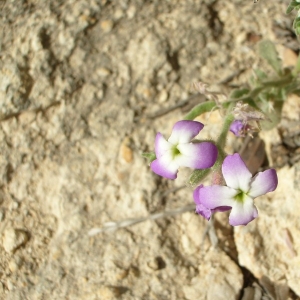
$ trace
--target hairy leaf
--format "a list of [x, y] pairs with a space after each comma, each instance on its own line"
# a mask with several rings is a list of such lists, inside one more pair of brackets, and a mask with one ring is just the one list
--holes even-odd
[[259, 54], [262, 58], [264, 58], [275, 71], [280, 75], [282, 72], [281, 60], [279, 59], [278, 54], [274, 45], [271, 41], [267, 40], [263, 40], [258, 44]]

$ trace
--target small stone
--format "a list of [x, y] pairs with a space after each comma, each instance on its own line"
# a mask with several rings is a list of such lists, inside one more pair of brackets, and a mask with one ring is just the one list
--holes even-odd
[[6, 252], [9, 253], [13, 252], [20, 247], [25, 245], [29, 238], [28, 239], [28, 235], [25, 231], [17, 229], [11, 228], [9, 228], [5, 230], [3, 238], [3, 246]]
[[131, 19], [135, 16], [136, 12], [136, 7], [134, 6], [130, 6], [127, 11], [127, 15], [128, 19]]
[[99, 68], [98, 70], [97, 68], [97, 72], [96, 70], [98, 76], [102, 77], [106, 77], [110, 75], [111, 73], [111, 71], [105, 68]]
[[22, 261], [20, 257], [16, 257], [16, 258], [10, 261], [9, 264], [9, 268], [12, 273], [15, 273], [20, 267], [22, 263]]
[[100, 287], [97, 293], [97, 294], [100, 298], [101, 299], [106, 300], [110, 300], [115, 299], [115, 295], [112, 289], [112, 288], [107, 287], [103, 286], [104, 287]]
[[114, 14], [114, 18], [117, 20], [118, 20], [123, 17], [123, 11], [121, 9], [117, 9]]
[[15, 290], [14, 289], [15, 287], [11, 280], [7, 280], [7, 287], [9, 291]]
[[128, 163], [131, 163], [133, 159], [133, 153], [129, 145], [130, 145], [130, 141], [129, 138], [125, 138], [121, 145], [120, 152], [121, 157]]
[[297, 64], [298, 56], [294, 51], [288, 48], [284, 47], [282, 58], [283, 63], [283, 67], [295, 66]]
[[160, 103], [164, 103], [168, 98], [168, 92], [164, 89], [159, 93], [158, 98], [158, 102]]
[[103, 31], [107, 33], [111, 31], [113, 27], [113, 25], [114, 25], [112, 20], [106, 20], [102, 21], [100, 25]]
[[19, 203], [15, 201], [13, 201], [10, 206], [10, 210], [15, 210], [19, 208]]

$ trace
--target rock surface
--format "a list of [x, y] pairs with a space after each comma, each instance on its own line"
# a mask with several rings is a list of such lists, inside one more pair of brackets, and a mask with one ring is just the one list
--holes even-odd
[[[291, 45], [290, 32], [283, 28], [291, 28], [292, 16], [285, 16], [286, 4], [281, 1], [261, 1], [255, 5], [250, 1], [194, 1], [146, 1], [68, 0], [30, 1], [1, 1], [0, 6], [1, 15], [0, 98], [0, 227], [1, 231], [0, 264], [0, 299], [208, 299], [248, 299], [253, 294], [258, 299], [300, 296], [299, 285], [299, 208], [295, 198], [300, 169], [295, 160], [291, 169], [287, 165], [297, 153], [283, 161], [278, 192], [257, 201], [260, 212], [260, 218], [246, 227], [233, 230], [228, 224], [226, 214], [216, 216], [216, 234], [219, 240], [218, 246], [214, 247], [205, 236], [207, 222], [188, 209], [181, 209], [193, 202], [190, 188], [183, 188], [190, 171], [181, 169], [177, 181], [167, 181], [151, 173], [140, 153], [153, 150], [155, 135], [158, 130], [167, 136], [175, 122], [181, 119], [187, 108], [178, 104], [192, 95], [191, 82], [201, 80], [227, 92], [233, 86], [245, 84], [253, 68], [261, 64], [256, 51], [257, 41], [262, 38], [269, 38], [280, 44]], [[100, 231], [97, 235], [89, 236], [90, 229], [101, 228], [109, 222], [118, 222], [134, 218], [143, 218], [148, 220], [113, 231]], [[212, 129], [202, 132], [209, 138], [216, 138], [218, 124], [223, 119], [213, 115], [201, 121], [212, 124]], [[152, 220], [146, 217], [160, 212], [165, 217]], [[281, 136], [277, 132], [278, 146], [282, 146]], [[292, 120], [299, 121], [293, 109]], [[185, 213], [166, 213], [178, 209]], [[280, 36], [278, 27], [286, 33]], [[165, 108], [170, 112], [161, 115]]]

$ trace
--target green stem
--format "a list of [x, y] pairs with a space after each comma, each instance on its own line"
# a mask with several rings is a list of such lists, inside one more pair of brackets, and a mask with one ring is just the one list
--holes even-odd
[[193, 120], [200, 115], [204, 113], [212, 111], [217, 105], [216, 104], [214, 101], [209, 101], [207, 102], [206, 102], [199, 104], [192, 109], [183, 119], [186, 120]]
[[198, 169], [194, 170], [192, 174], [190, 176], [187, 183], [188, 184], [194, 188], [195, 187], [202, 181], [206, 178], [211, 171], [210, 167], [209, 169]]
[[217, 140], [217, 146], [219, 150], [223, 150], [224, 151], [227, 136], [230, 126], [234, 119], [234, 117], [230, 112], [225, 118], [222, 130], [220, 135]]
[[293, 80], [293, 76], [289, 75], [283, 77], [278, 79], [262, 81], [262, 86], [257, 87], [250, 91], [248, 95], [239, 98], [229, 99], [222, 104], [224, 108], [228, 107], [230, 103], [243, 102], [247, 102], [252, 100], [260, 94], [264, 90], [272, 87], [277, 88], [284, 88], [290, 84]]

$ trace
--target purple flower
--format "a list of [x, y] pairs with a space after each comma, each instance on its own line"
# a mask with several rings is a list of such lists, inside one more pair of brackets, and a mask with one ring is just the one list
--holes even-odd
[[278, 182], [276, 171], [273, 169], [269, 169], [263, 172], [260, 172], [252, 178], [252, 175], [238, 153], [231, 155], [227, 156], [224, 161], [222, 167], [222, 172], [227, 186], [214, 185], [200, 188], [194, 192], [195, 201], [197, 205], [202, 205], [199, 209], [201, 215], [210, 216], [208, 212], [203, 210], [201, 214], [202, 207], [204, 207], [212, 212], [216, 209], [227, 207], [232, 207], [229, 218], [229, 223], [233, 226], [242, 225], [246, 225], [258, 216], [258, 212], [253, 202], [254, 198], [275, 190], [277, 186]]
[[177, 176], [178, 168], [182, 166], [198, 169], [205, 169], [213, 166], [217, 158], [218, 154], [217, 148], [213, 143], [207, 142], [194, 143], [190, 141], [201, 131], [204, 126], [202, 123], [195, 121], [183, 120], [176, 123], [173, 128], [172, 133], [168, 141], [163, 137], [161, 133], [157, 133], [155, 143], [155, 149], [156, 159], [151, 164], [151, 169], [158, 175], [171, 179], [175, 179]]
[[244, 125], [242, 121], [236, 120], [231, 124], [231, 125], [229, 130], [235, 135], [239, 137], [242, 136], [243, 129], [245, 125]]
[[255, 126], [248, 123], [246, 123], [240, 120], [235, 120], [231, 125], [229, 130], [235, 135], [238, 137], [245, 137], [247, 134], [252, 137], [254, 136], [251, 134], [259, 131], [259, 127], [255, 127]]
[[199, 198], [199, 192], [202, 187], [203, 189], [203, 185], [199, 185], [194, 191], [193, 195], [195, 204], [196, 204], [196, 208], [195, 212], [201, 215], [208, 220], [210, 220], [212, 213], [219, 211], [219, 212], [223, 212], [231, 209], [231, 207], [227, 206], [222, 206], [212, 209], [207, 208], [207, 207], [202, 204]]

